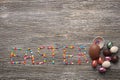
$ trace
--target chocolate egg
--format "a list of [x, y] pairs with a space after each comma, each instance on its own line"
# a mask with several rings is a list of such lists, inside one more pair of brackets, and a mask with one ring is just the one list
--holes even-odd
[[100, 73], [105, 73], [106, 72], [106, 68], [102, 67], [100, 67], [99, 70]]
[[117, 46], [113, 46], [112, 48], [111, 46], [110, 52], [113, 53], [117, 53], [118, 51], [118, 47]]
[[108, 68], [112, 65], [111, 64], [109, 61], [104, 61], [102, 65], [102, 67], [107, 68]]
[[96, 68], [97, 66], [97, 60], [93, 60], [91, 65], [92, 65], [93, 68]]
[[99, 57], [98, 61], [98, 65], [99, 63], [100, 65], [104, 62], [104, 58], [100, 57]]
[[98, 45], [94, 44], [92, 44], [89, 49], [89, 54], [92, 60], [95, 60], [99, 58], [100, 48]]
[[111, 57], [111, 62], [113, 63], [117, 63], [119, 61], [119, 57], [116, 55], [115, 55]]
[[103, 38], [99, 36], [97, 36], [93, 41], [93, 43], [99, 46], [100, 48], [101, 49], [102, 49], [105, 43], [104, 38]]
[[110, 56], [111, 54], [111, 53], [108, 49], [104, 49], [103, 51], [103, 55], [106, 56]]
[[111, 61], [111, 57], [107, 56], [105, 58], [106, 61]]
[[112, 42], [108, 42], [107, 44], [107, 48], [110, 49], [113, 45], [113, 43]]

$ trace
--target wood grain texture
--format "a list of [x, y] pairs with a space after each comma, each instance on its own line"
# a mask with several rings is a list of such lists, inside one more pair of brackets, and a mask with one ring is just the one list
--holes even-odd
[[[3, 80], [27, 80], [31, 79], [32, 80], [36, 79], [41, 80], [120, 80], [120, 63], [116, 64], [117, 65], [112, 65], [111, 69], [107, 73], [103, 75], [99, 74], [97, 70], [93, 70], [90, 65], [90, 63], [87, 64], [85, 63], [81, 65], [67, 65], [69, 66], [62, 65], [61, 61], [57, 60], [55, 61], [57, 61], [55, 65], [50, 64], [48, 65], [33, 65], [29, 64], [25, 65], [12, 65], [9, 63], [10, 59], [9, 58], [10, 51], [12, 47], [20, 47], [24, 50], [30, 47], [34, 51], [36, 51], [37, 47], [41, 45], [54, 45], [55, 43], [61, 45], [78, 45], [82, 44], [86, 45], [88, 49], [91, 42], [92, 42], [93, 38], [97, 36], [101, 36], [105, 38], [106, 42], [111, 41], [117, 46], [120, 48], [120, 0], [0, 0], [0, 79]], [[61, 50], [55, 52], [60, 58], [62, 52]], [[120, 58], [120, 54], [118, 53], [118, 54]]]

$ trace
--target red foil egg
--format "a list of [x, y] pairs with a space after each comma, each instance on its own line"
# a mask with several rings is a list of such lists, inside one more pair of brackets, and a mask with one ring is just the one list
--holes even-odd
[[94, 44], [92, 44], [89, 49], [89, 54], [92, 60], [97, 60], [99, 58], [100, 48], [98, 45]]
[[98, 63], [97, 64], [97, 60], [93, 60], [91, 65], [92, 65], [93, 68], [96, 68]]
[[100, 57], [99, 57], [98, 61], [98, 65], [99, 63], [100, 65], [104, 62], [104, 58]]

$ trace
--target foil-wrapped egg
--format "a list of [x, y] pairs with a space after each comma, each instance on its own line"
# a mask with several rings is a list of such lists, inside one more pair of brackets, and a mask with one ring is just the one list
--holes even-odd
[[110, 49], [113, 45], [113, 43], [112, 42], [108, 42], [107, 44], [107, 48]]
[[117, 63], [119, 61], [119, 57], [116, 55], [115, 55], [111, 57], [111, 62], [113, 63]]
[[98, 65], [99, 63], [100, 65], [104, 62], [104, 58], [100, 57], [99, 57], [98, 61]]
[[100, 73], [105, 73], [106, 72], [106, 68], [102, 67], [100, 67], [99, 70]]
[[106, 56], [110, 56], [111, 54], [111, 53], [108, 49], [104, 49], [103, 51], [103, 55]]
[[106, 61], [111, 61], [111, 57], [107, 56], [105, 58]]
[[93, 60], [91, 65], [92, 65], [93, 68], [96, 68], [98, 63], [97, 64], [97, 60]]

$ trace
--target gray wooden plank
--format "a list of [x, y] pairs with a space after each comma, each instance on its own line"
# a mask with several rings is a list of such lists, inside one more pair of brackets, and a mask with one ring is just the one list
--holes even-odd
[[[3, 79], [16, 80], [16, 79], [23, 80], [33, 79], [48, 80], [119, 80], [120, 78], [120, 63], [116, 64], [117, 65], [112, 65], [111, 69], [105, 74], [103, 75], [99, 74], [97, 70], [93, 70], [90, 63], [86, 64], [86, 63], [81, 64], [83, 65], [62, 65], [62, 61], [61, 59], [57, 59], [55, 65], [50, 64], [46, 65], [33, 65], [29, 64], [25, 65], [12, 65], [9, 63], [10, 59], [9, 60], [10, 51], [12, 47], [19, 47], [23, 48], [22, 54], [27, 48], [31, 48], [34, 52], [38, 51], [35, 49], [41, 45], [55, 45], [55, 43], [59, 44], [60, 45], [78, 45], [83, 44], [87, 46], [87, 50], [94, 37], [99, 36], [101, 36], [105, 38], [106, 42], [111, 41], [117, 46], [120, 48], [120, 0], [0, 0], [0, 79], [5, 80]], [[62, 51], [60, 50], [56, 51], [57, 57], [60, 58], [62, 57]], [[120, 54], [118, 54], [119, 56], [120, 58]], [[74, 53], [77, 54], [77, 52]], [[89, 56], [88, 53], [87, 56]]]

